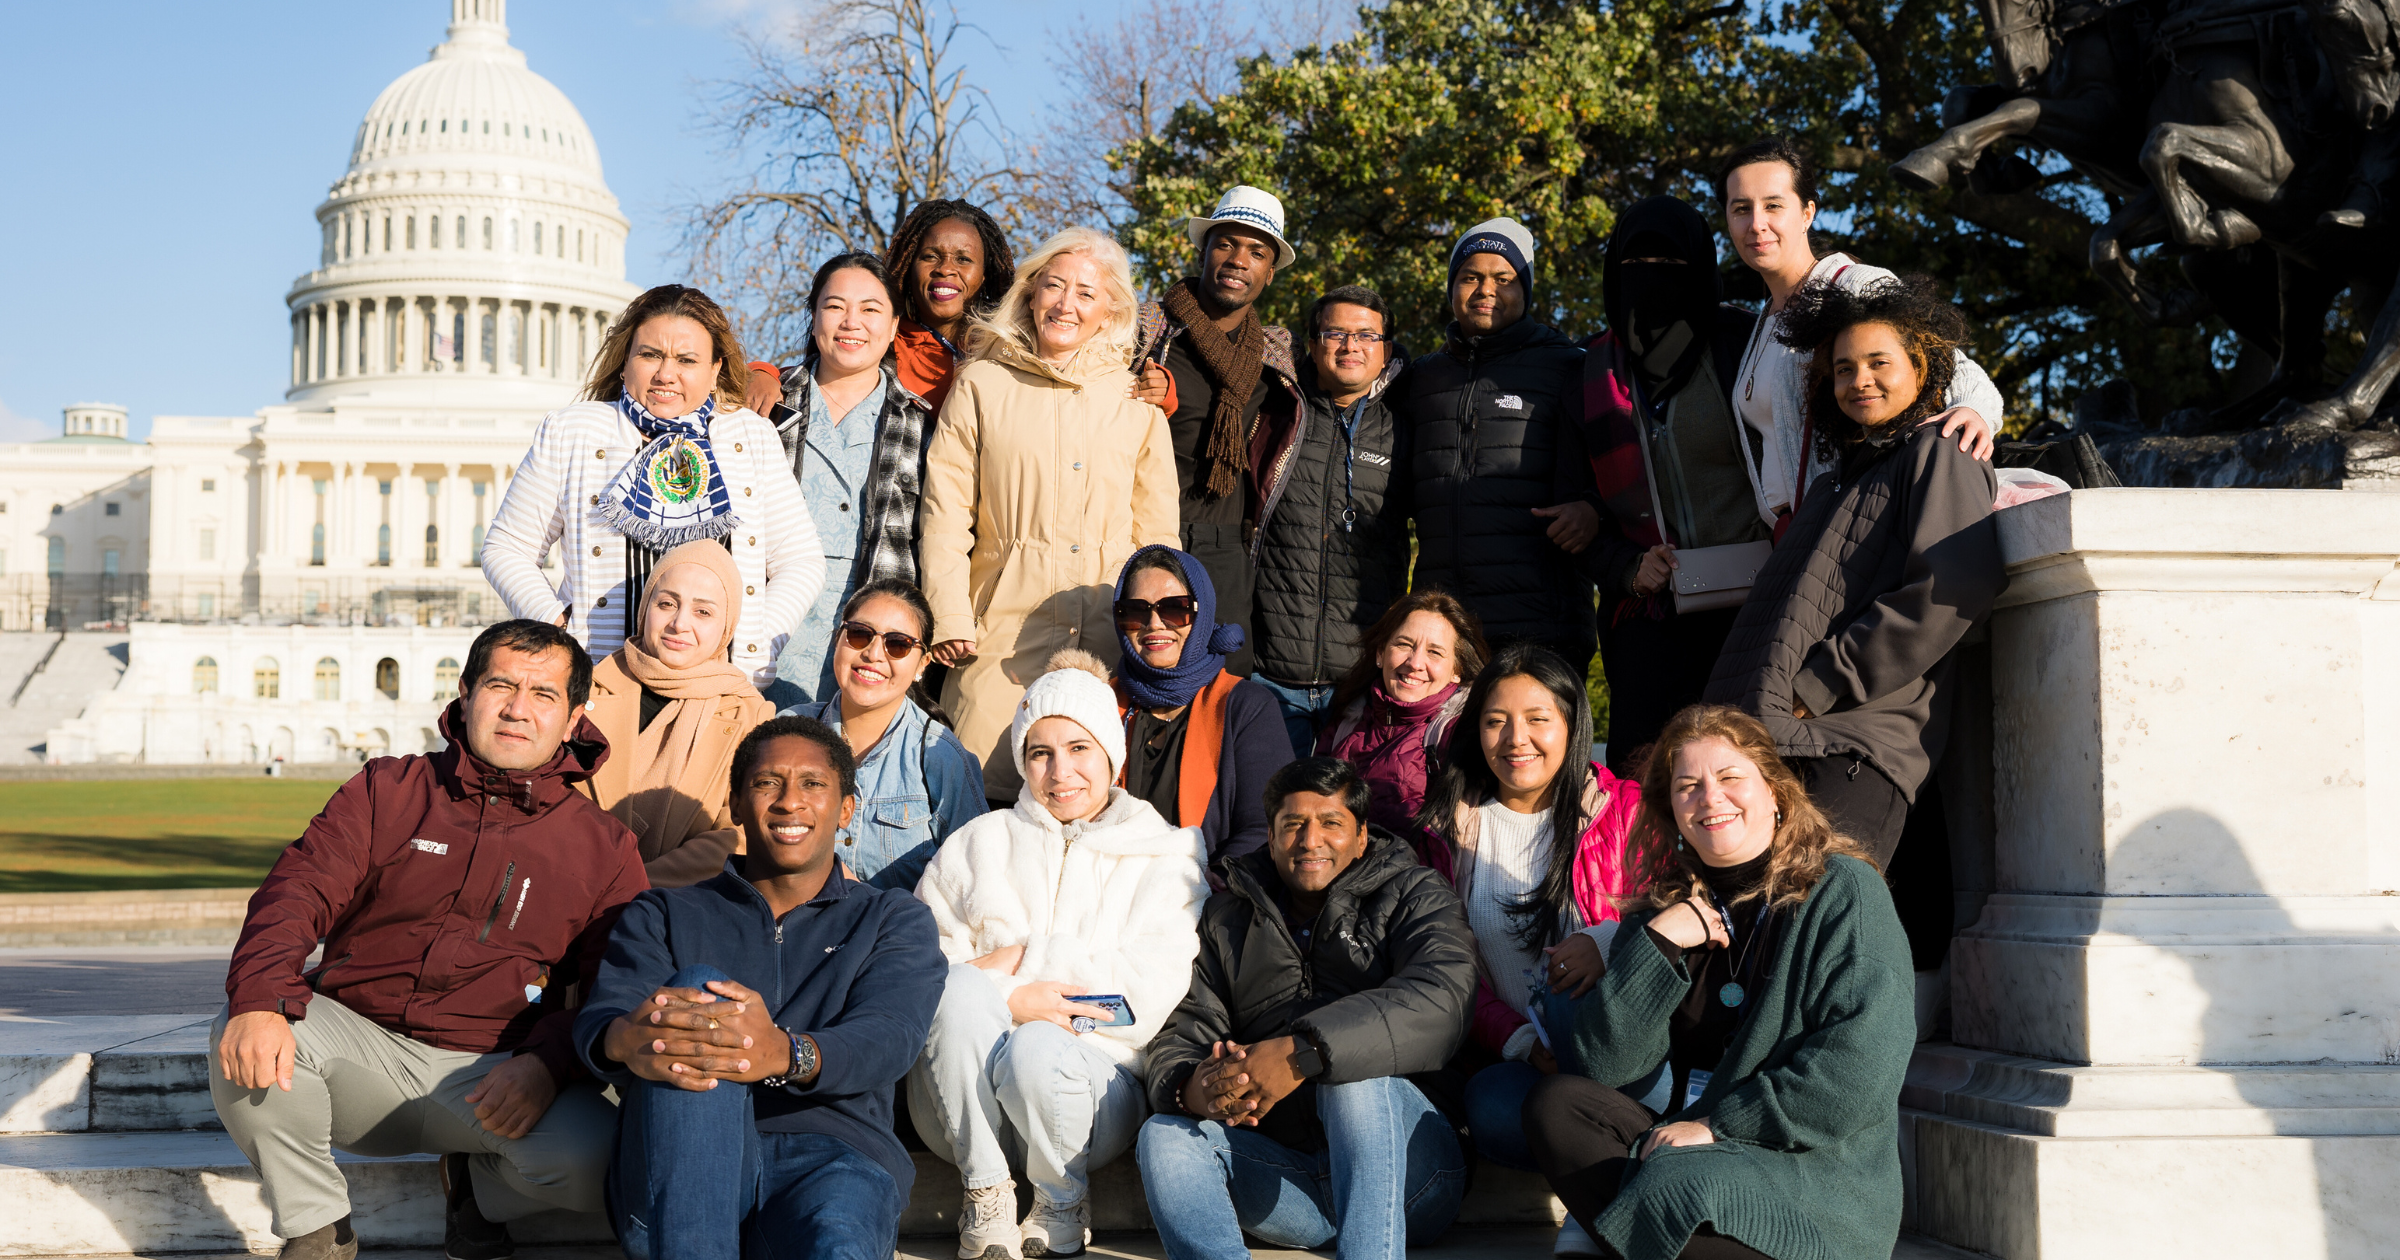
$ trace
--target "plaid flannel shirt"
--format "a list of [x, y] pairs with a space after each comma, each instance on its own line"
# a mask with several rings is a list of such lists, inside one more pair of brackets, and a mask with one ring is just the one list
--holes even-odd
[[[860, 518], [862, 533], [849, 589], [889, 577], [919, 583], [918, 518], [925, 473], [926, 439], [934, 418], [925, 400], [902, 386], [888, 358], [882, 368], [884, 399], [877, 426], [869, 486]], [[805, 442], [816, 384], [804, 365], [783, 369], [782, 382], [791, 415], [778, 421], [776, 426], [796, 481], [800, 479], [805, 458]]]

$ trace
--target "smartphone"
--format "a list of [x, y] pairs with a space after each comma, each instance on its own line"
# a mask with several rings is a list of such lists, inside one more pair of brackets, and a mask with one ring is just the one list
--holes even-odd
[[1137, 1019], [1126, 998], [1121, 995], [1065, 995], [1067, 1001], [1101, 1008], [1110, 1012], [1111, 1018], [1103, 1022], [1087, 1016], [1075, 1016], [1071, 1021], [1077, 1033], [1088, 1032], [1097, 1027], [1113, 1027], [1133, 1025]]

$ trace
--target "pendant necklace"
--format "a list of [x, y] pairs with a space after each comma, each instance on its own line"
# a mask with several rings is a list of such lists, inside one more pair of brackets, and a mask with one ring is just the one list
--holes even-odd
[[[1762, 902], [1749, 937], [1744, 940], [1740, 954], [1736, 956], [1732, 969], [1734, 978], [1721, 985], [1717, 995], [1720, 1002], [1728, 1008], [1740, 1008], [1746, 999], [1746, 990], [1740, 979], [1747, 974], [1747, 962], [1751, 949], [1764, 934], [1769, 908], [1762, 896]], [[1712, 889], [1709, 894], [1720, 920], [1725, 926], [1730, 939], [1734, 931], [1732, 918], [1727, 907]]]

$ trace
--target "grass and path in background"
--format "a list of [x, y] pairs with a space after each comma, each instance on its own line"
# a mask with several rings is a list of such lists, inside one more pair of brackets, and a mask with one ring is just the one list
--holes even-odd
[[40, 893], [256, 886], [285, 846], [295, 840], [340, 784], [330, 780], [260, 778], [254, 779], [142, 780], [0, 783], [0, 893]]

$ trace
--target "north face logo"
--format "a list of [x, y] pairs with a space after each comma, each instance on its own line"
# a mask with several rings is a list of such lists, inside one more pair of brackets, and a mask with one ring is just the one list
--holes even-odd
[[1521, 396], [1514, 394], [1504, 394], [1495, 398], [1494, 405], [1499, 408], [1520, 411], [1525, 410], [1525, 405]]
[[429, 841], [419, 838], [410, 840], [410, 846], [418, 850], [438, 856], [447, 855], [448, 847], [446, 843]]

